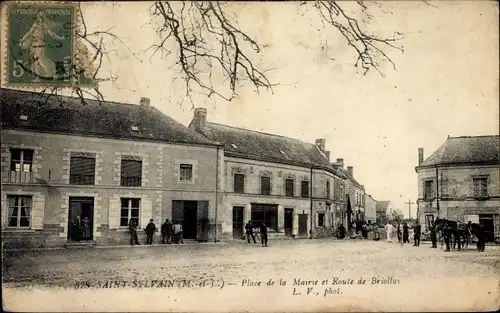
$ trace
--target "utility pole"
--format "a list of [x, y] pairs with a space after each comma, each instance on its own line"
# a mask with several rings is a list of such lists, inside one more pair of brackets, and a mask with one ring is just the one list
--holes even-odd
[[406, 201], [405, 204], [408, 204], [409, 208], [409, 219], [411, 219], [411, 205], [415, 203], [411, 202], [411, 201], [410, 197], [407, 203]]

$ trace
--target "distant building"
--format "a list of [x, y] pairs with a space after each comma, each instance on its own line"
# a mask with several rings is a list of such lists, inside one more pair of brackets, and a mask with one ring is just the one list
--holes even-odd
[[394, 210], [394, 208], [391, 202], [392, 201], [377, 201], [376, 204], [376, 219], [378, 224], [381, 225], [386, 224], [388, 220], [389, 220], [391, 215]]
[[1, 88], [1, 179], [2, 243], [4, 247], [31, 247], [60, 246], [68, 244], [130, 244], [128, 225], [130, 218], [137, 223], [140, 237], [144, 236], [144, 228], [152, 218], [158, 228], [165, 219], [182, 220], [185, 238], [205, 241], [218, 239], [221, 234], [216, 232], [216, 212], [221, 200], [219, 191], [223, 160], [222, 147], [160, 112], [149, 104], [149, 99], [142, 98], [140, 105], [88, 100], [84, 106], [79, 98], [59, 97]]
[[439, 217], [465, 222], [469, 221], [481, 223], [485, 226], [489, 241], [493, 241], [500, 234], [500, 169], [499, 136], [476, 136], [472, 137], [449, 137], [440, 147], [424, 160], [424, 152], [422, 148], [419, 149], [419, 164], [415, 169], [418, 175], [418, 216], [420, 223], [428, 229], [430, 222]]
[[365, 218], [367, 222], [372, 223], [376, 223], [376, 206], [377, 200], [373, 199], [371, 195], [366, 194], [365, 197]]
[[241, 238], [244, 233], [244, 226], [248, 221], [265, 222], [268, 227], [270, 236], [313, 237], [331, 236], [336, 220], [336, 212], [340, 212], [344, 202], [342, 180], [344, 175], [331, 166], [329, 152], [325, 150], [325, 139], [319, 139], [313, 144], [282, 136], [208, 122], [206, 109], [198, 108], [189, 127], [212, 141], [218, 142], [224, 145], [224, 169], [223, 176], [225, 197], [222, 205], [219, 209], [218, 215], [223, 222], [222, 233], [236, 239]]
[[351, 165], [344, 169], [343, 164], [344, 163], [343, 159], [338, 159], [336, 163], [332, 164], [338, 169], [345, 175], [345, 198], [346, 200], [345, 209], [342, 214], [342, 223], [346, 226], [351, 227], [355, 222], [358, 232], [361, 228], [362, 222], [366, 221], [365, 220], [365, 190], [364, 186], [359, 183], [354, 177], [354, 169]]

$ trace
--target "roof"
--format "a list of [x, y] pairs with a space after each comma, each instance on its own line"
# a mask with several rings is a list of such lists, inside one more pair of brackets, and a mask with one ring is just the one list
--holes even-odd
[[364, 186], [357, 181], [349, 172], [343, 169], [342, 170], [343, 174], [344, 173], [347, 178], [347, 179], [351, 180], [352, 183], [357, 187], [361, 189], [364, 189]]
[[389, 201], [376, 201], [376, 211], [381, 212], [386, 212], [391, 202]]
[[316, 166], [336, 172], [325, 155], [319, 149], [315, 144], [308, 143], [298, 140], [282, 136], [214, 123], [206, 122], [205, 126], [200, 133], [204, 134], [207, 138], [213, 141], [219, 142], [224, 145], [224, 154], [230, 156], [248, 158], [252, 159], [289, 164], [294, 164], [300, 166]]
[[[148, 105], [138, 105], [86, 99], [87, 104], [83, 104], [80, 98], [59, 96], [52, 95], [48, 96], [43, 94], [2, 88], [0, 93], [1, 115], [2, 128], [9, 128], [42, 131], [68, 134], [69, 133], [102, 137], [125, 138], [141, 140], [202, 145], [217, 145], [208, 139], [164, 114], [157, 109]], [[22, 115], [26, 116], [26, 120], [21, 119]]]
[[450, 137], [433, 153], [421, 164], [417, 167], [431, 166], [443, 164], [484, 163], [500, 164], [500, 139], [498, 135], [493, 135], [491, 136], [474, 136]]

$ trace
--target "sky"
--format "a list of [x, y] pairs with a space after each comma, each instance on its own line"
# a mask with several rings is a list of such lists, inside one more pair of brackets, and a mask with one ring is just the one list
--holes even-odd
[[[382, 66], [383, 77], [374, 71], [364, 76], [355, 70], [355, 52], [346, 45], [344, 38], [333, 28], [318, 29], [319, 17], [316, 11], [299, 9], [298, 3], [232, 3], [228, 10], [235, 14], [241, 28], [267, 46], [257, 63], [264, 68], [273, 68], [269, 75], [273, 82], [279, 83], [272, 92], [261, 90], [257, 93], [248, 83], [237, 89], [239, 96], [230, 102], [212, 97], [198, 96], [194, 98], [195, 106], [207, 108], [209, 121], [287, 136], [312, 143], [318, 138], [326, 138], [326, 149], [331, 151], [331, 159], [343, 158], [346, 166], [354, 166], [354, 176], [376, 200], [389, 200], [407, 216], [409, 198], [414, 203], [417, 196], [417, 176], [414, 169], [418, 161], [418, 148], [422, 147], [426, 158], [450, 136], [494, 135], [499, 133], [498, 41], [498, 9], [496, 2], [448, 1], [429, 2], [383, 2], [381, 8], [374, 7], [374, 18], [368, 28], [381, 34], [404, 33], [404, 38], [398, 42], [404, 47], [404, 53], [388, 50], [396, 66], [396, 71], [387, 63]], [[105, 62], [103, 70], [111, 70], [120, 77], [114, 82], [101, 83], [99, 88], [107, 100], [138, 104], [141, 97], [150, 97], [152, 105], [185, 125], [191, 121], [194, 111], [175, 79], [180, 76], [171, 68], [175, 63], [174, 55], [163, 58], [159, 55], [152, 57], [147, 48], [158, 41], [148, 2], [120, 3], [82, 3], [86, 22], [90, 29], [111, 29], [121, 42], [114, 41], [113, 52]], [[416, 204], [411, 209], [415, 217]]]

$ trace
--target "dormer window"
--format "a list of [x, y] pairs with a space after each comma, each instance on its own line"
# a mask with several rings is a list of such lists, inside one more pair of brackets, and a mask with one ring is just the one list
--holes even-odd
[[136, 126], [133, 126], [131, 127], [132, 131], [137, 131], [140, 129]]
[[231, 146], [235, 149], [239, 148], [234, 144], [231, 144]]
[[20, 120], [22, 120], [26, 121], [28, 118], [29, 117], [25, 115], [21, 115], [20, 118]]

